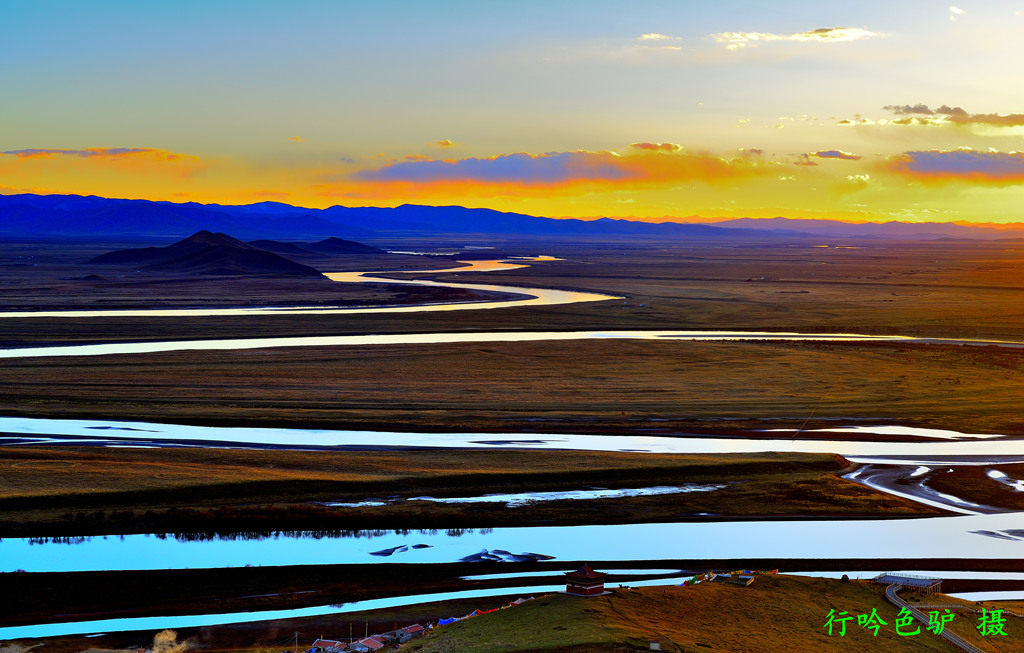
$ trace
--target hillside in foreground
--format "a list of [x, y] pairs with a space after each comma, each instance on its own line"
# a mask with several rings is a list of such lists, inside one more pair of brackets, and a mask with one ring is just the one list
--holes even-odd
[[[587, 598], [558, 594], [543, 596], [515, 607], [437, 628], [432, 634], [403, 649], [420, 653], [492, 653], [502, 651], [551, 651], [580, 653], [649, 650], [650, 641], [658, 641], [662, 651], [728, 651], [732, 653], [762, 653], [766, 651], [864, 652], [954, 651], [958, 650], [923, 627], [917, 635], [903, 636], [896, 631], [897, 608], [885, 601], [881, 587], [862, 580], [849, 582], [794, 576], [757, 576], [749, 588], [708, 582], [689, 587], [670, 586], [612, 590], [610, 595]], [[1005, 627], [1008, 636], [982, 638], [977, 630], [978, 614], [959, 610], [947, 627], [985, 650], [1024, 651], [1024, 623], [1010, 616]], [[825, 627], [830, 609], [853, 615], [842, 638], [837, 626], [830, 637]], [[857, 624], [856, 615], [870, 615], [873, 608], [886, 624], [875, 634]], [[957, 600], [941, 595], [934, 600], [948, 604]], [[921, 624], [915, 623], [902, 631], [911, 632]]]

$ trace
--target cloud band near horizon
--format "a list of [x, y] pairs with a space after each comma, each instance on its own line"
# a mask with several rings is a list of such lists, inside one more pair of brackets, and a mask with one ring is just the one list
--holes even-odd
[[889, 159], [888, 168], [893, 171], [918, 180], [941, 182], [967, 181], [998, 184], [1024, 184], [1024, 152], [983, 152], [967, 149], [948, 151], [937, 150], [923, 151], [909, 151]]
[[157, 148], [97, 148], [75, 149], [49, 149], [32, 148], [28, 149], [14, 150], [0, 152], [0, 154], [17, 157], [22, 159], [45, 158], [60, 156], [69, 156], [83, 158], [103, 158], [110, 159], [140, 157], [169, 161], [182, 161], [194, 157]]
[[389, 164], [382, 168], [357, 172], [352, 177], [359, 181], [427, 184], [450, 182], [472, 182], [486, 184], [514, 184], [537, 187], [554, 187], [589, 182], [612, 184], [628, 184], [632, 182], [719, 181], [762, 173], [759, 166], [746, 160], [729, 160], [706, 154], [681, 154], [675, 144], [633, 144], [643, 152], [620, 155], [609, 152], [593, 152], [583, 151], [539, 154], [515, 153], [483, 158], [403, 161]]

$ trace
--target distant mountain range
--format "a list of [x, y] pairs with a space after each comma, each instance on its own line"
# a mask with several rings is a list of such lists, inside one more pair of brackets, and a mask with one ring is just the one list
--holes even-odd
[[778, 242], [812, 238], [954, 239], [1001, 239], [1024, 238], [1024, 224], [1009, 229], [942, 223], [852, 223], [824, 220], [738, 218], [707, 223], [648, 222], [606, 218], [590, 220], [549, 218], [456, 206], [404, 205], [392, 208], [334, 206], [326, 209], [310, 209], [274, 202], [240, 205], [159, 202], [103, 198], [94, 196], [21, 194], [0, 196], [0, 237], [89, 237], [180, 238], [182, 234], [200, 231], [228, 232], [245, 239], [319, 239], [340, 235], [357, 238], [432, 237], [450, 235], [479, 236], [552, 236], [608, 238], [649, 237], [677, 240], [752, 240]]

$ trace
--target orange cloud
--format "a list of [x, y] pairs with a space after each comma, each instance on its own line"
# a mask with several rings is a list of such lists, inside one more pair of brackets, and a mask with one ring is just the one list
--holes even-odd
[[83, 158], [117, 159], [132, 158], [143, 158], [162, 161], [182, 161], [195, 158], [161, 149], [147, 148], [88, 148], [79, 150], [61, 149], [25, 149], [0, 152], [2, 154], [24, 159], [37, 158], [48, 158], [60, 156], [73, 156]]
[[45, 188], [35, 187], [13, 187], [0, 184], [0, 194], [48, 194], [52, 192]]
[[443, 140], [439, 140], [434, 143], [438, 146], [445, 148], [449, 147], [453, 147], [458, 144], [449, 139], [445, 139]]
[[46, 149], [38, 148], [2, 151], [0, 155], [0, 162], [7, 156], [11, 164], [5, 168], [12, 170], [22, 166], [45, 166], [49, 169], [59, 169], [68, 170], [73, 168], [84, 170], [83, 166], [101, 168], [111, 168], [134, 173], [150, 173], [180, 176], [189, 176], [204, 166], [198, 157], [155, 148], [106, 148], [99, 147], [82, 149]]

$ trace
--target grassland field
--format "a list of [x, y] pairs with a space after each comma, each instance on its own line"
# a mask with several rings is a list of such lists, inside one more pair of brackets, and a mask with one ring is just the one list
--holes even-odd
[[[808, 429], [841, 422], [909, 425], [983, 433], [1024, 434], [1019, 405], [1024, 353], [1006, 349], [873, 343], [576, 341], [562, 342], [295, 349], [10, 360], [0, 367], [0, 416], [87, 417], [207, 424], [386, 430], [752, 436], [761, 428]], [[3, 535], [137, 532], [192, 523], [207, 531], [253, 528], [267, 514], [298, 527], [315, 523], [342, 529], [409, 523], [485, 526], [546, 519], [567, 523], [680, 520], [697, 511], [739, 516], [934, 514], [934, 510], [862, 488], [836, 477], [842, 463], [831, 456], [711, 457], [487, 451], [267, 452], [8, 448], [0, 451], [0, 510]], [[434, 313], [193, 318], [20, 318], [0, 320], [0, 345], [6, 348], [91, 342], [454, 331], [637, 329], [830, 332], [1024, 340], [1024, 245], [864, 242], [835, 247], [547, 241], [502, 243], [509, 255], [550, 254], [564, 259], [510, 271], [437, 277], [464, 282], [577, 289], [621, 296], [621, 300], [559, 306]], [[681, 650], [763, 650], [764, 636], [792, 650], [883, 650], [862, 631], [857, 638], [821, 640], [827, 600], [848, 611], [887, 607], [874, 589], [814, 580], [792, 587], [774, 579], [752, 588], [699, 588], [704, 621], [681, 620], [675, 587], [620, 594], [614, 608], [591, 602], [583, 613], [557, 597], [543, 612], [582, 626], [571, 632], [536, 627], [537, 639], [507, 641], [518, 650], [637, 650], [643, 638], [658, 635]], [[262, 278], [119, 278], [110, 270], [91, 270], [79, 262], [115, 246], [93, 243], [9, 243], [0, 247], [0, 310], [170, 306], [395, 303], [469, 300], [471, 294]], [[400, 495], [557, 489], [593, 484], [627, 488], [638, 477], [658, 483], [729, 481], [729, 488], [710, 493], [534, 506], [528, 513], [491, 507], [410, 509], [401, 503], [378, 512], [340, 511], [327, 514], [315, 503], [383, 492]], [[110, 601], [97, 600], [83, 576], [72, 574], [46, 581], [68, 589], [66, 602], [101, 613], [128, 605], [115, 588], [134, 587], [143, 577], [102, 585]], [[923, 638], [888, 638], [885, 650], [947, 650]], [[0, 582], [8, 596], [39, 584], [33, 574], [3, 574]], [[228, 649], [247, 641], [275, 641], [259, 628], [236, 629]], [[97, 638], [96, 647], [139, 647], [141, 634]], [[331, 269], [388, 269], [387, 261], [338, 261]], [[89, 641], [74, 639], [48, 641], [46, 651], [82, 650]], [[1017, 508], [1016, 499], [988, 484], [991, 504]], [[944, 482], [980, 487], [986, 480], [959, 471]], [[139, 607], [163, 610], [180, 594], [168, 590], [168, 602], [134, 600]], [[437, 640], [421, 650], [472, 650], [467, 645]], [[280, 579], [241, 582], [263, 589], [287, 587]], [[43, 603], [28, 603], [22, 619], [39, 619]], [[192, 581], [210, 591], [212, 577]], [[529, 624], [548, 617], [521, 613]], [[379, 590], [373, 581], [354, 593]], [[400, 265], [430, 265], [419, 258]]]
[[[758, 424], [797, 428], [811, 413], [820, 420], [848, 418], [1004, 434], [1024, 434], [1024, 420], [1015, 409], [1024, 355], [1016, 351], [948, 346], [919, 347], [894, 344], [720, 343], [574, 341], [461, 345], [311, 348], [8, 361], [0, 371], [0, 413], [21, 416], [83, 416], [200, 423], [278, 424], [380, 430], [559, 431], [664, 433], [757, 428]], [[485, 283], [574, 288], [623, 296], [626, 300], [493, 310], [396, 314], [169, 318], [5, 318], [0, 339], [8, 347], [80, 342], [445, 331], [623, 329], [728, 329], [1024, 339], [1024, 264], [1015, 245], [871, 244], [858, 249], [718, 246], [578, 245], [532, 242], [530, 251], [543, 251], [567, 258], [510, 271], [440, 277]], [[178, 291], [231, 302], [244, 294], [239, 285], [264, 289], [263, 302], [301, 303], [342, 300], [345, 293], [363, 293], [359, 286], [315, 281], [315, 293], [302, 282], [211, 278], [186, 280]], [[0, 307], [21, 306], [16, 298], [68, 268], [68, 262], [35, 268], [8, 268], [0, 290]], [[57, 304], [68, 295], [83, 303], [91, 295], [88, 287], [67, 281], [40, 295]], [[134, 282], [137, 295], [119, 298], [144, 306], [162, 301], [145, 282]], [[300, 284], [289, 302], [288, 285]]]
[[[875, 491], [837, 476], [849, 463], [840, 457], [826, 454], [762, 454], [723, 456], [647, 455], [575, 452], [570, 455], [553, 455], [549, 452], [450, 450], [353, 452], [203, 449], [122, 449], [97, 447], [7, 448], [0, 449], [0, 536], [61, 536], [145, 532], [224, 532], [275, 530], [350, 530], [390, 528], [472, 528], [504, 526], [675, 521], [706, 513], [724, 518], [816, 516], [823, 517], [937, 515], [942, 511]], [[454, 497], [585, 489], [589, 487], [626, 488], [687, 484], [725, 485], [714, 491], [609, 499], [544, 501], [523, 509], [496, 503], [449, 504], [415, 500], [374, 507], [329, 507], [321, 502], [360, 502], [371, 498]]]

